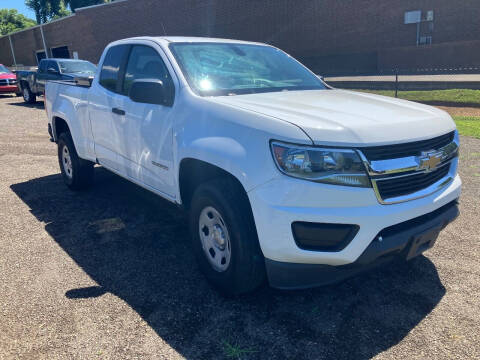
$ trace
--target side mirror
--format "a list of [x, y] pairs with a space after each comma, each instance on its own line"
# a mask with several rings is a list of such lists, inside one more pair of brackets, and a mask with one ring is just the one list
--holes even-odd
[[57, 74], [60, 72], [55, 69], [56, 68], [51, 67], [47, 69], [47, 72], [51, 74]]
[[320, 75], [317, 75], [317, 76], [321, 81], [325, 81], [324, 76]]
[[135, 80], [132, 84], [129, 92], [129, 96], [132, 101], [140, 103], [144, 103], [160, 105], [171, 106], [170, 102], [167, 99], [167, 93], [164, 85], [162, 81], [155, 79], [143, 79], [139, 80]]

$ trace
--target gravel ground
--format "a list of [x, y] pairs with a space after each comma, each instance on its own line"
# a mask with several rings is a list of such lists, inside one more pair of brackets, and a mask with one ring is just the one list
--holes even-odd
[[470, 107], [458, 106], [454, 107], [444, 106], [437, 106], [440, 108], [448, 112], [450, 115], [455, 116], [480, 116], [480, 107]]
[[408, 263], [396, 263], [333, 286], [304, 291], [282, 292], [265, 287], [254, 294], [235, 299], [225, 299], [211, 289], [197, 269], [189, 248], [184, 216], [176, 207], [117, 177], [100, 168], [96, 168], [96, 186], [83, 194], [67, 191], [60, 178], [54, 145], [48, 141], [43, 105], [25, 106], [19, 98], [0, 95], [0, 252], [0, 359], [219, 359], [230, 358], [253, 359], [426, 359], [480, 359], [480, 250], [478, 224], [480, 209], [480, 140], [462, 137], [461, 173], [464, 184], [460, 218], [442, 233], [433, 249]]

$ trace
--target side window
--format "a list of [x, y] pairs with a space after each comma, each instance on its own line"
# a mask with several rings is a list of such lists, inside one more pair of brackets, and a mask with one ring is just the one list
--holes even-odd
[[52, 68], [55, 69], [58, 73], [59, 69], [58, 65], [56, 61], [48, 61], [47, 72], [49, 68]]
[[41, 73], [46, 73], [47, 67], [47, 62], [49, 62], [45, 60], [41, 60], [38, 68], [38, 72]]
[[132, 48], [126, 69], [122, 92], [124, 95], [128, 95], [131, 86], [134, 81], [140, 79], [152, 79], [161, 80], [166, 88], [170, 87], [171, 90], [172, 82], [169, 73], [162, 59], [156, 50], [148, 46], [138, 45], [132, 46]]
[[103, 62], [99, 81], [100, 85], [113, 92], [118, 92], [117, 87], [119, 80], [119, 71], [127, 53], [129, 45], [119, 45], [110, 48], [107, 53]]

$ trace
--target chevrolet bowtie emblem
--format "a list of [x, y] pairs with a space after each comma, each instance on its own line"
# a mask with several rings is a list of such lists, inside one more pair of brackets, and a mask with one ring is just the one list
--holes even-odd
[[423, 152], [421, 157], [419, 159], [419, 163], [420, 169], [423, 169], [427, 171], [431, 171], [435, 169], [440, 164], [442, 160], [442, 156], [441, 152]]

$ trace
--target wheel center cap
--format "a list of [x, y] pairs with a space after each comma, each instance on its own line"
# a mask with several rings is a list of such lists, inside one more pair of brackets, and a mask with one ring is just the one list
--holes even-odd
[[225, 235], [223, 230], [221, 226], [217, 224], [213, 226], [213, 238], [217, 247], [223, 250], [225, 247]]

